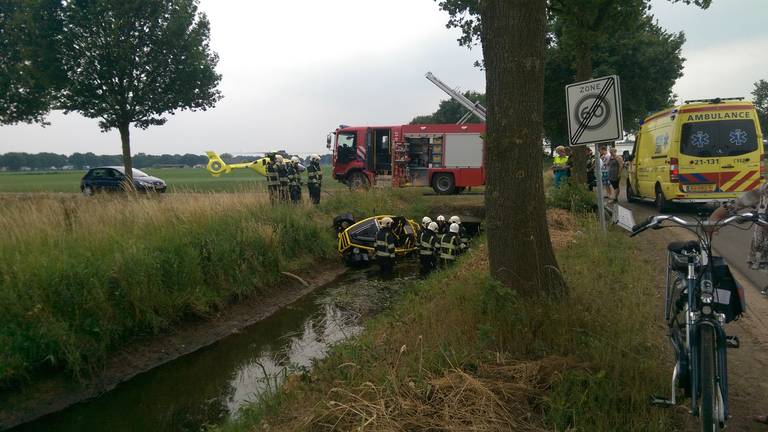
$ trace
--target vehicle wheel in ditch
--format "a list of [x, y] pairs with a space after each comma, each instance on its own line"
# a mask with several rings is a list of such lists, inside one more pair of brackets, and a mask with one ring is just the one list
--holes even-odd
[[436, 193], [440, 195], [444, 195], [453, 194], [456, 190], [454, 178], [452, 174], [446, 173], [439, 173], [434, 175], [433, 182], [433, 189]]
[[357, 190], [366, 189], [370, 186], [368, 178], [361, 172], [355, 172], [350, 175], [347, 182], [350, 190]]

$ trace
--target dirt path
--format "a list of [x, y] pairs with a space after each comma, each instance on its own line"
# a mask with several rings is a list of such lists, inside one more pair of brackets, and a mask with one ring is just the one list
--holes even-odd
[[114, 354], [97, 374], [83, 384], [61, 374], [36, 381], [19, 392], [0, 392], [0, 431], [63, 409], [71, 405], [104, 393], [135, 376], [182, 356], [198, 350], [268, 317], [287, 305], [294, 302], [319, 287], [333, 280], [347, 269], [336, 264], [329, 269], [306, 279], [308, 287], [287, 276], [284, 284], [265, 297], [255, 297], [242, 303], [231, 305], [209, 320], [180, 324], [172, 333], [149, 339], [139, 340]]

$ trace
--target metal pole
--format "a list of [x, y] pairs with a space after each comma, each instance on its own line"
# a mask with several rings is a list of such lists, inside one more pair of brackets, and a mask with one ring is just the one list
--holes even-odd
[[596, 188], [598, 212], [601, 226], [604, 233], [607, 233], [604, 204], [603, 192], [601, 159], [599, 151], [600, 143], [595, 143], [595, 158], [596, 156], [595, 166]]

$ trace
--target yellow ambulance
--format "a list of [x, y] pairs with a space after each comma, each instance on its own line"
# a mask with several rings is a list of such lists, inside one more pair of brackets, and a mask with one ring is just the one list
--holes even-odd
[[673, 203], [688, 203], [709, 204], [735, 199], [740, 193], [759, 187], [764, 181], [765, 170], [763, 140], [757, 115], [753, 104], [740, 98], [726, 99], [719, 99], [687, 101], [682, 105], [653, 114], [646, 118], [642, 124], [630, 157], [626, 194], [630, 202], [640, 200], [653, 201], [659, 211], [668, 211]]

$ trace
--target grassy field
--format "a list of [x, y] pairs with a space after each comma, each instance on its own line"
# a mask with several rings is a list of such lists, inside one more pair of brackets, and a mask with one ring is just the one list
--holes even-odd
[[[158, 177], [166, 181], [170, 192], [248, 192], [256, 190], [264, 190], [266, 185], [265, 178], [249, 170], [234, 170], [229, 174], [214, 178], [206, 169], [190, 168], [173, 168], [155, 169], [150, 168], [141, 170], [150, 175]], [[0, 172], [0, 192], [27, 192], [78, 193], [81, 179], [85, 171], [52, 171], [50, 172]], [[323, 187], [327, 190], [333, 190], [346, 187], [332, 178], [329, 166], [324, 168], [324, 180]]]
[[[677, 431], [679, 419], [674, 411], [653, 409], [647, 402], [649, 395], [668, 389], [668, 349], [661, 330], [647, 321], [656, 315], [655, 288], [655, 264], [619, 233], [610, 233], [604, 242], [593, 241], [600, 236], [593, 221], [560, 219], [552, 231], [563, 234], [557, 254], [571, 293], [564, 301], [523, 297], [489, 278], [486, 252], [481, 245], [455, 268], [435, 274], [415, 287], [389, 312], [370, 322], [361, 337], [339, 345], [309, 373], [289, 379], [285, 388], [244, 409], [238, 419], [218, 429], [226, 432], [265, 430], [298, 431], [357, 430], [607, 431]], [[567, 234], [564, 230], [579, 225], [580, 234]]]
[[19, 385], [43, 369], [66, 370], [75, 375], [86, 374], [117, 348], [136, 337], [156, 334], [183, 320], [208, 316], [228, 303], [255, 294], [268, 295], [277, 285], [281, 271], [301, 271], [325, 260], [336, 260], [336, 237], [331, 228], [332, 217], [342, 211], [366, 216], [375, 211], [422, 214], [418, 192], [401, 189], [339, 194], [325, 199], [318, 208], [310, 205], [270, 207], [265, 194], [241, 193], [217, 194], [171, 194], [163, 197], [106, 195], [94, 197], [54, 194], [0, 194], [0, 315], [0, 386]]

